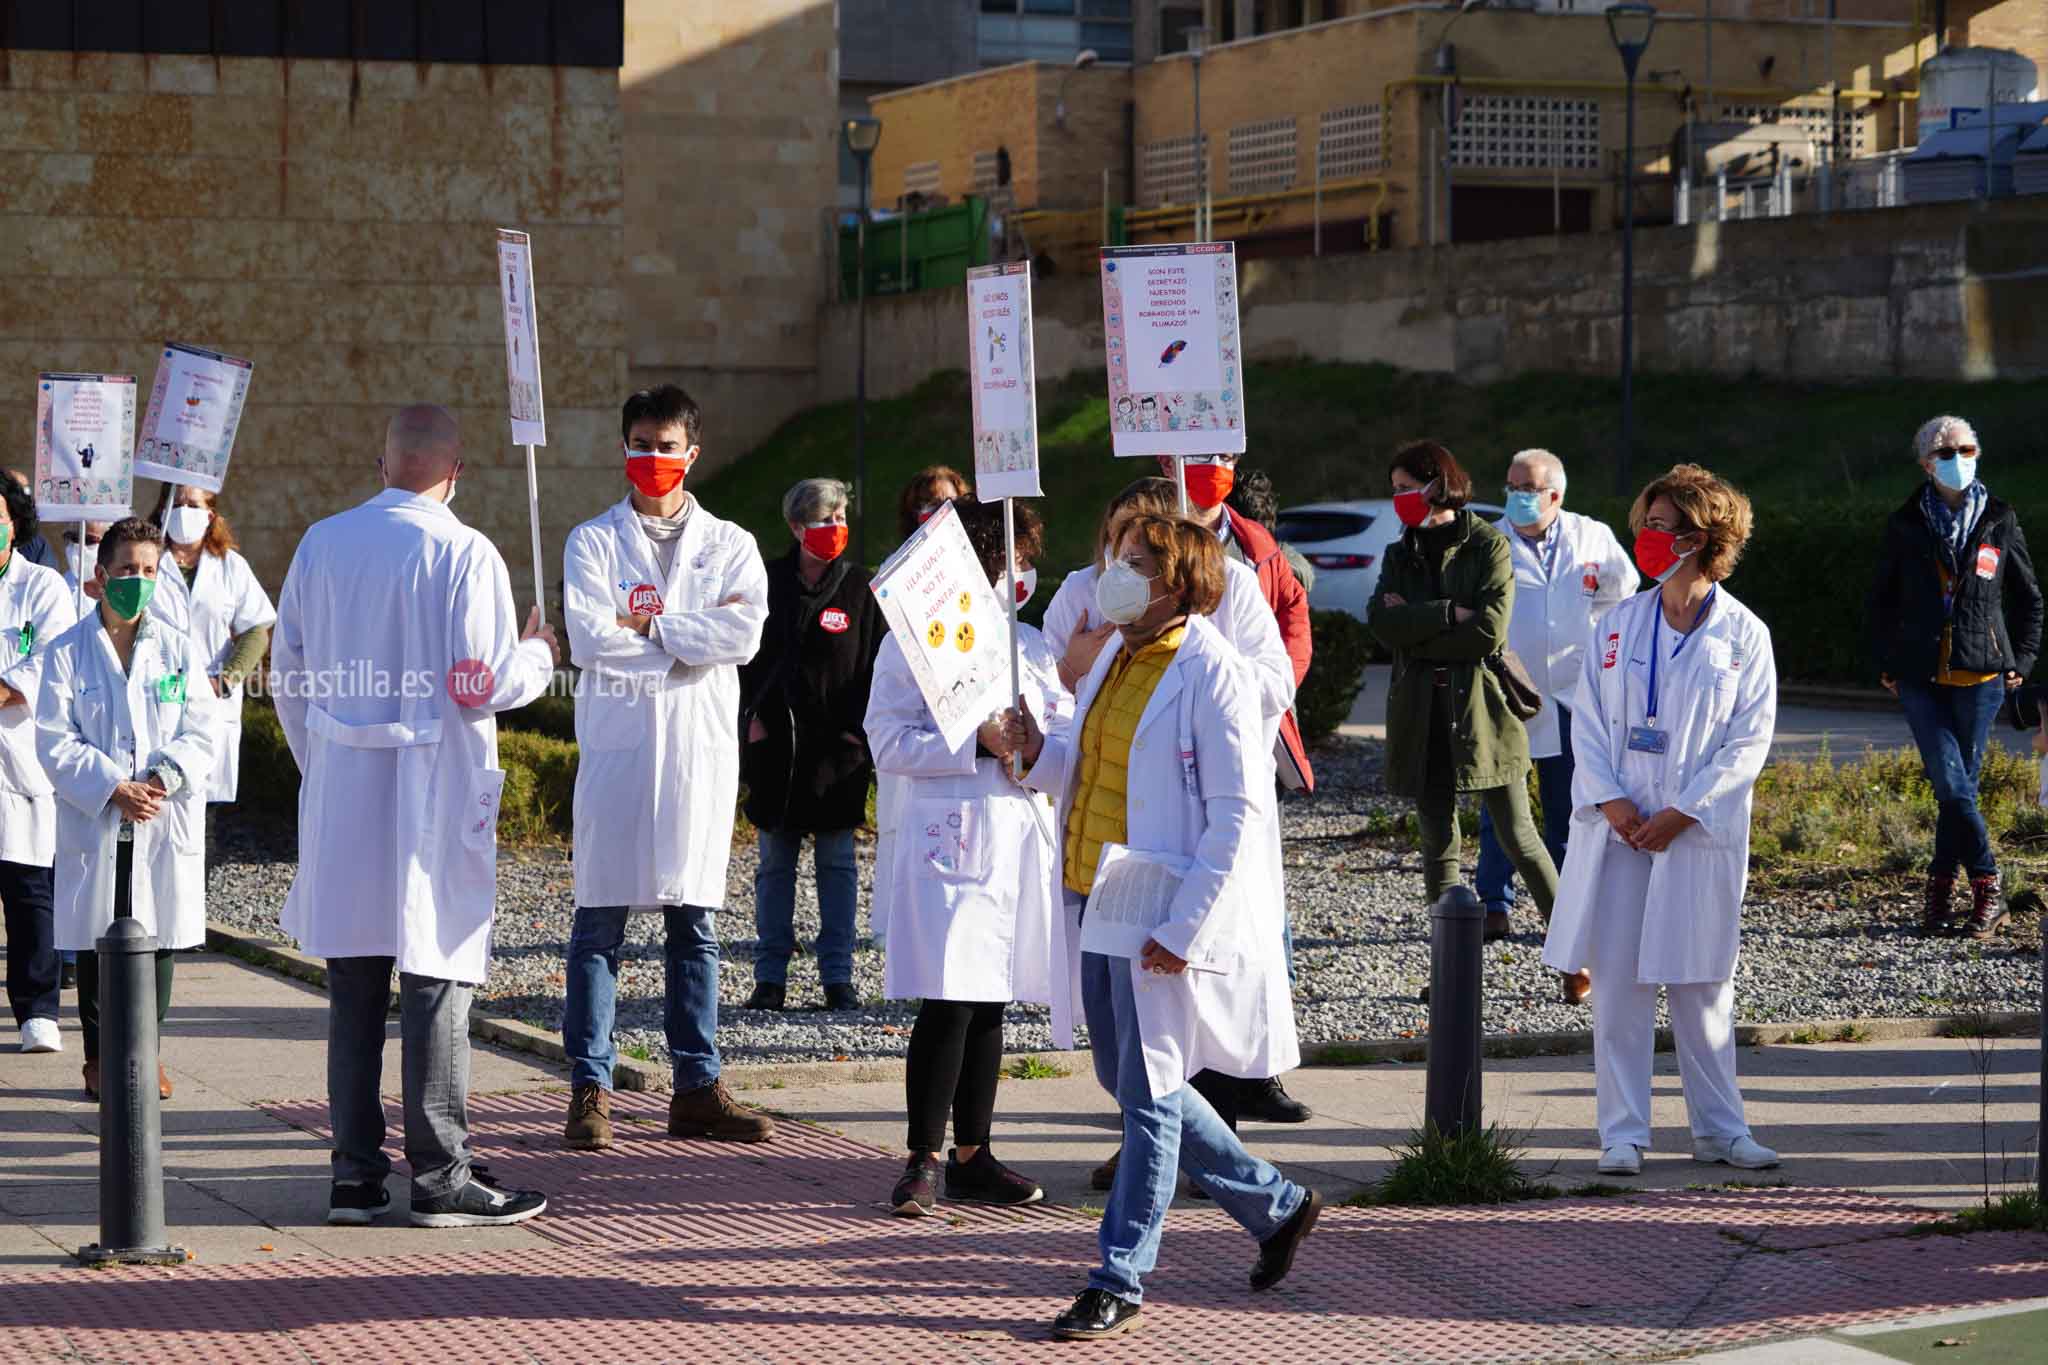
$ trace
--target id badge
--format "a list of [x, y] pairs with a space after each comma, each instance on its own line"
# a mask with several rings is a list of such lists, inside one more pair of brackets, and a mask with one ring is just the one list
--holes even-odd
[[186, 699], [185, 677], [183, 673], [178, 673], [159, 678], [156, 684], [156, 698], [159, 703], [184, 703]]
[[1664, 755], [1668, 749], [1669, 737], [1667, 733], [1648, 726], [1636, 726], [1630, 728], [1627, 743], [1628, 751], [1657, 755]]
[[20, 657], [28, 657], [32, 652], [36, 635], [36, 631], [33, 622], [28, 622], [21, 627], [18, 633], [18, 648]]

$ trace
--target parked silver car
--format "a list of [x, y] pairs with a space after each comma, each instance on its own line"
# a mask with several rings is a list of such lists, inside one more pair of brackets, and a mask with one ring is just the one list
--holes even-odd
[[[1308, 503], [1279, 512], [1275, 529], [1276, 537], [1299, 551], [1315, 569], [1315, 581], [1310, 593], [1310, 609], [1342, 611], [1364, 622], [1385, 550], [1403, 531], [1389, 499]], [[1503, 514], [1500, 506], [1473, 502], [1466, 509], [1492, 522]]]

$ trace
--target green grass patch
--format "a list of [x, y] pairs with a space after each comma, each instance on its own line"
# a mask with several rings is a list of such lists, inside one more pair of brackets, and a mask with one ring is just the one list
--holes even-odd
[[1806, 1026], [1786, 1035], [1778, 1041], [1789, 1044], [1806, 1045], [1828, 1043], [1860, 1043], [1869, 1041], [1871, 1036], [1868, 1030], [1856, 1024], [1851, 1023], [1828, 1029]]
[[1072, 1074], [1070, 1068], [1038, 1057], [1028, 1055], [1017, 1058], [1008, 1065], [1002, 1073], [1006, 1078], [1025, 1081], [1061, 1078]]
[[2048, 1205], [2043, 1204], [2036, 1190], [2028, 1189], [2008, 1192], [1957, 1212], [1951, 1217], [1921, 1225], [1914, 1230], [1914, 1235], [1963, 1235], [1982, 1232], [2048, 1232]]
[[1423, 1129], [1411, 1132], [1408, 1141], [1394, 1149], [1396, 1161], [1375, 1186], [1346, 1201], [1355, 1206], [1433, 1206], [1490, 1205], [1557, 1197], [1557, 1189], [1523, 1171], [1524, 1136], [1495, 1123], [1448, 1136], [1428, 1122]]
[[623, 1055], [631, 1059], [643, 1062], [651, 1062], [655, 1059], [653, 1052], [647, 1045], [639, 1043], [629, 1043], [622, 1046], [620, 1050]]

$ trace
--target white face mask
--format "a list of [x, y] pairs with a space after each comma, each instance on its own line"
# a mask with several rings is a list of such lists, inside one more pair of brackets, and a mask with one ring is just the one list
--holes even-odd
[[84, 567], [86, 562], [85, 549], [74, 543], [66, 545], [66, 553], [72, 575], [76, 578], [83, 579], [85, 575]]
[[199, 543], [204, 537], [211, 525], [211, 513], [203, 507], [189, 506], [179, 506], [172, 509], [167, 520], [167, 534], [172, 543], [178, 545], [191, 545]]
[[1035, 592], [1038, 578], [1036, 568], [1027, 568], [1016, 571], [1015, 577], [1017, 598], [1017, 603], [1020, 608], [1030, 601]]
[[1151, 580], [1127, 563], [1120, 560], [1109, 565], [1096, 581], [1095, 590], [1097, 608], [1104, 619], [1119, 626], [1131, 625], [1142, 617], [1151, 604]]
[[456, 482], [451, 481], [447, 494], [444, 499], [443, 506], [452, 506], [456, 491], [457, 486]]

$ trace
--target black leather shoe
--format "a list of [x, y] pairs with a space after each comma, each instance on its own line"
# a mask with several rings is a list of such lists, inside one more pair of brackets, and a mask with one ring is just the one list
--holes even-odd
[[1053, 1337], [1063, 1340], [1096, 1340], [1118, 1336], [1136, 1328], [1140, 1315], [1140, 1306], [1099, 1289], [1090, 1288], [1080, 1294], [1069, 1309], [1056, 1318], [1052, 1326]]
[[1313, 1190], [1309, 1190], [1301, 1206], [1278, 1231], [1261, 1243], [1258, 1258], [1250, 1274], [1250, 1285], [1253, 1290], [1265, 1290], [1277, 1285], [1290, 1271], [1297, 1249], [1314, 1228], [1324, 1202]]
[[1278, 1077], [1257, 1080], [1247, 1079], [1238, 1082], [1237, 1106], [1239, 1119], [1274, 1123], [1306, 1123], [1314, 1116], [1309, 1107], [1286, 1093]]
[[785, 1006], [786, 988], [784, 983], [758, 982], [742, 1008], [760, 1010], [781, 1011]]
[[849, 983], [832, 983], [824, 986], [824, 1010], [829, 1011], [854, 1011], [861, 1008], [861, 1000], [855, 987]]
[[1490, 943], [1509, 938], [1512, 933], [1512, 922], [1509, 913], [1499, 910], [1488, 910], [1485, 915], [1482, 938], [1483, 943]]

